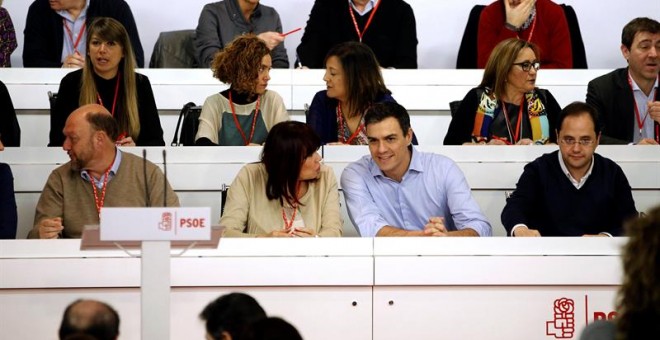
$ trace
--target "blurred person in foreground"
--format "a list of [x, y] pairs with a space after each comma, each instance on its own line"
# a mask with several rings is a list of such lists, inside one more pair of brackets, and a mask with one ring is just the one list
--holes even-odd
[[623, 266], [623, 282], [619, 289], [616, 304], [617, 317], [613, 320], [601, 320], [593, 322], [585, 328], [579, 340], [609, 340], [660, 339], [660, 313], [660, 268], [657, 263], [660, 256], [660, 205], [648, 211], [648, 214], [628, 224], [625, 229], [625, 234], [629, 239], [624, 247], [621, 255]]

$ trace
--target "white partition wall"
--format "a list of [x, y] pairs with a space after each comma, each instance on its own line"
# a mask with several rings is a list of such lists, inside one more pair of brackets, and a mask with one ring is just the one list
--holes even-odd
[[[206, 304], [220, 295], [235, 291], [241, 291], [253, 295], [270, 314], [284, 317], [296, 326], [306, 339], [339, 339], [350, 330], [355, 339], [370, 339], [371, 333], [371, 287], [373, 283], [373, 265], [371, 240], [354, 238], [341, 243], [341, 248], [333, 239], [314, 239], [310, 242], [268, 242], [271, 240], [221, 240], [218, 250], [192, 250], [180, 257], [173, 257], [171, 263], [171, 339], [204, 339], [204, 325], [197, 317]], [[63, 311], [67, 304], [81, 297], [100, 299], [116, 307], [121, 317], [121, 339], [140, 339], [139, 259], [130, 257], [118, 250], [104, 251], [79, 251], [80, 240], [24, 240], [20, 241], [0, 241], [0, 306], [0, 337], [4, 339], [50, 339], [56, 334]], [[41, 321], [34, 327], [35, 318]], [[327, 318], [334, 322], [321, 322]]]
[[374, 292], [374, 339], [553, 339], [558, 338], [577, 339], [583, 327], [594, 319], [612, 312], [615, 293], [620, 280], [620, 261], [618, 255], [622, 240], [590, 240], [578, 238], [508, 239], [482, 238], [478, 240], [458, 239], [431, 240], [427, 239], [396, 239], [380, 238], [374, 240], [375, 267]]
[[[383, 70], [384, 79], [394, 98], [410, 112], [412, 126], [421, 145], [442, 145], [450, 120], [449, 103], [463, 98], [468, 91], [479, 84], [482, 76], [482, 70]], [[0, 69], [0, 78], [7, 86], [17, 112], [22, 131], [21, 146], [47, 146], [50, 126], [48, 91], [57, 92], [61, 78], [71, 70], [55, 69]], [[208, 96], [228, 88], [214, 78], [209, 70], [194, 69], [144, 69], [137, 71], [149, 77], [159, 111], [166, 144], [170, 144], [175, 129], [179, 112], [183, 105], [191, 101], [201, 106]], [[325, 89], [322, 70], [272, 70], [268, 89], [279, 92], [293, 120], [305, 121], [304, 110], [305, 104], [310, 104], [316, 92]], [[610, 71], [592, 69], [588, 70], [543, 70], [538, 73], [537, 86], [550, 90], [561, 106], [580, 100], [585, 100], [587, 84], [590, 80]]]
[[[381, 340], [386, 339], [555, 339], [554, 334], [564, 335], [566, 339], [576, 339], [584, 325], [613, 311], [615, 291], [621, 279], [619, 250], [626, 238], [384, 238], [314, 238], [310, 239], [222, 239], [217, 250], [193, 250], [171, 261], [171, 339], [203, 339], [204, 325], [197, 317], [205, 305], [222, 294], [238, 291], [253, 295], [270, 315], [283, 317], [297, 327], [305, 339]], [[80, 240], [0, 240], [0, 330], [2, 339], [54, 339], [65, 306], [77, 298], [99, 299], [114, 305], [121, 317], [121, 339], [139, 339], [139, 261], [117, 250], [99, 251], [79, 251]]]

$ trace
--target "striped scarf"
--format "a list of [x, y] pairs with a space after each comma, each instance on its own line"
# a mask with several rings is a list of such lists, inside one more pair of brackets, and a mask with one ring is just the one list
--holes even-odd
[[[479, 91], [477, 93], [481, 92], [481, 98], [476, 113], [472, 136], [473, 141], [478, 142], [487, 142], [491, 139], [490, 126], [496, 116], [502, 112], [502, 110], [496, 97], [491, 98], [492, 93], [490, 89], [486, 88], [485, 90]], [[549, 122], [544, 105], [538, 95], [538, 91], [533, 91], [525, 94], [525, 101], [533, 138], [533, 141], [537, 144], [544, 144], [550, 137], [550, 127]], [[517, 118], [522, 120], [522, 117]]]

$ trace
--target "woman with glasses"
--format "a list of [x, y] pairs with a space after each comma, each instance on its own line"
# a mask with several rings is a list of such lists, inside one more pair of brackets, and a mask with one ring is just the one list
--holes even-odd
[[318, 152], [321, 144], [319, 137], [305, 122], [287, 121], [276, 124], [270, 131], [266, 139], [261, 156], [261, 162], [248, 164], [240, 170], [227, 193], [227, 200], [220, 223], [225, 229], [224, 235], [231, 237], [296, 237], [341, 236], [343, 223], [340, 213], [338, 186], [333, 170], [329, 167], [321, 164], [321, 157]]
[[480, 85], [469, 91], [452, 117], [447, 134], [444, 140], [444, 145], [478, 144], [499, 145], [522, 145], [554, 143], [557, 139], [554, 134], [556, 118], [561, 109], [551, 92], [534, 87], [540, 63], [538, 46], [523, 40], [512, 38], [503, 41], [496, 46], [489, 58]]
[[207, 98], [203, 105], [199, 120], [199, 127], [194, 143], [199, 146], [211, 146], [216, 145], [230, 146], [259, 145], [263, 144], [270, 128], [279, 122], [289, 120], [289, 116], [284, 105], [282, 97], [276, 92], [267, 90], [267, 86], [270, 79], [269, 73], [272, 66], [271, 52], [265, 42], [253, 34], [240, 36], [234, 40], [215, 56], [211, 66], [213, 76], [222, 82], [230, 85], [229, 89], [213, 94]]

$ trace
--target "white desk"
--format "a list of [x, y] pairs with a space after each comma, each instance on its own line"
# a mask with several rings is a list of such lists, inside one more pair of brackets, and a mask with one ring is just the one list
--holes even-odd
[[[217, 250], [194, 250], [172, 260], [171, 327], [172, 339], [203, 339], [204, 327], [196, 317], [206, 304], [219, 295], [234, 291], [243, 291], [255, 296], [269, 314], [283, 317], [294, 324], [306, 339], [541, 339], [545, 337], [546, 321], [553, 319], [553, 304], [556, 299], [567, 298], [573, 300], [575, 332], [579, 332], [595, 313], [610, 313], [613, 308], [613, 299], [621, 274], [618, 254], [624, 238], [545, 238], [541, 239], [479, 238], [404, 239], [332, 238], [326, 239], [222, 239]], [[120, 312], [122, 339], [139, 339], [139, 261], [119, 251], [78, 251], [79, 240], [0, 240], [0, 319], [3, 338], [53, 338], [66, 305], [80, 297], [100, 299], [112, 304]]]

